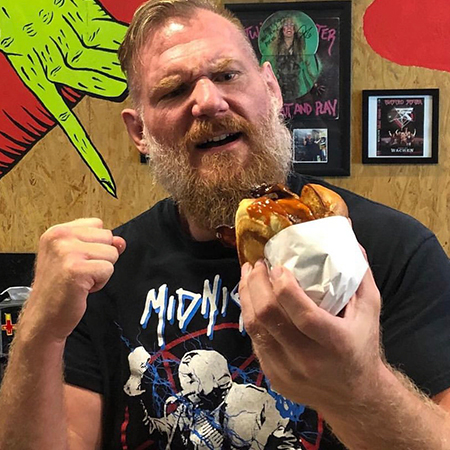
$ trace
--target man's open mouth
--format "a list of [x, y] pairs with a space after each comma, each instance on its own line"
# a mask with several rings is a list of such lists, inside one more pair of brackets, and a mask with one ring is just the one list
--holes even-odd
[[238, 138], [243, 134], [239, 132], [237, 133], [228, 133], [217, 136], [216, 136], [201, 143], [197, 145], [197, 148], [202, 149], [207, 149], [225, 145], [238, 139]]

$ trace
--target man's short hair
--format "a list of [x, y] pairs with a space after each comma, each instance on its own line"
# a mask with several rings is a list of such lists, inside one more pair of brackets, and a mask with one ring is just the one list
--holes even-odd
[[138, 82], [136, 75], [139, 62], [138, 57], [139, 52], [145, 44], [151, 32], [162, 26], [169, 20], [175, 18], [192, 18], [199, 9], [208, 10], [223, 17], [235, 25], [248, 43], [251, 49], [251, 45], [246, 36], [245, 31], [240, 21], [228, 10], [214, 0], [148, 0], [137, 9], [134, 15], [118, 53], [121, 67], [127, 78], [129, 86], [130, 95], [134, 103], [138, 105], [138, 97], [139, 93]]

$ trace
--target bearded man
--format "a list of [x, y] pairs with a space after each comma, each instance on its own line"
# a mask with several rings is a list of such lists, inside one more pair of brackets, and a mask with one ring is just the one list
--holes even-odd
[[[450, 441], [450, 304], [450, 271], [448, 259], [434, 235], [410, 217], [333, 186], [347, 203], [354, 230], [372, 267], [344, 311], [335, 317], [315, 305], [287, 270], [275, 266], [270, 272], [262, 261], [240, 268], [235, 249], [225, 247], [214, 237], [217, 225], [232, 225], [239, 200], [261, 183], [283, 182], [297, 193], [311, 178], [289, 173], [291, 138], [279, 115], [283, 98], [269, 62], [259, 66], [241, 24], [226, 11], [205, 0], [149, 0], [136, 13], [120, 51], [121, 64], [128, 78], [133, 107], [123, 111], [123, 119], [136, 148], [149, 157], [154, 174], [171, 196], [113, 232], [103, 229], [101, 219], [83, 219], [51, 228], [41, 238], [32, 293], [22, 315], [0, 397], [0, 448], [79, 449], [215, 448], [270, 449], [276, 448], [405, 450], [448, 449]], [[185, 371], [186, 357], [208, 351], [221, 358], [205, 358]], [[233, 381], [233, 395], [223, 395]], [[380, 321], [380, 293], [383, 297], [383, 313]]]

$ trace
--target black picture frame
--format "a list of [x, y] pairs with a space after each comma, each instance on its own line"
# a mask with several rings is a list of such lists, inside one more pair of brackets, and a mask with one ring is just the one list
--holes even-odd
[[[260, 62], [270, 61], [282, 88], [284, 100], [283, 113], [293, 134], [293, 165], [296, 172], [318, 176], [350, 176], [350, 119], [351, 97], [351, 1], [338, 1], [227, 4], [227, 6], [241, 21]], [[290, 25], [302, 39], [303, 44], [297, 44], [298, 49], [303, 46], [301, 57], [289, 54], [279, 45], [283, 26]], [[296, 75], [292, 76], [292, 65]]]
[[438, 164], [439, 103], [439, 88], [432, 89], [401, 89], [379, 90], [363, 90], [362, 94], [363, 110], [363, 148], [362, 160], [364, 164]]

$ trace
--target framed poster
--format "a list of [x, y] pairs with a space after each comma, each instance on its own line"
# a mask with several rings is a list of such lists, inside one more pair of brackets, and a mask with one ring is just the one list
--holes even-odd
[[400, 90], [363, 90], [363, 163], [370, 164], [415, 164], [438, 163], [439, 94], [439, 89], [404, 89]]
[[280, 85], [284, 101], [282, 112], [293, 135], [292, 150], [292, 159], [295, 170], [301, 173], [322, 176], [346, 176], [350, 174], [350, 82], [351, 60], [351, 1], [320, 1], [315, 2], [233, 4], [225, 5], [242, 21], [246, 33], [261, 63], [270, 62]]

